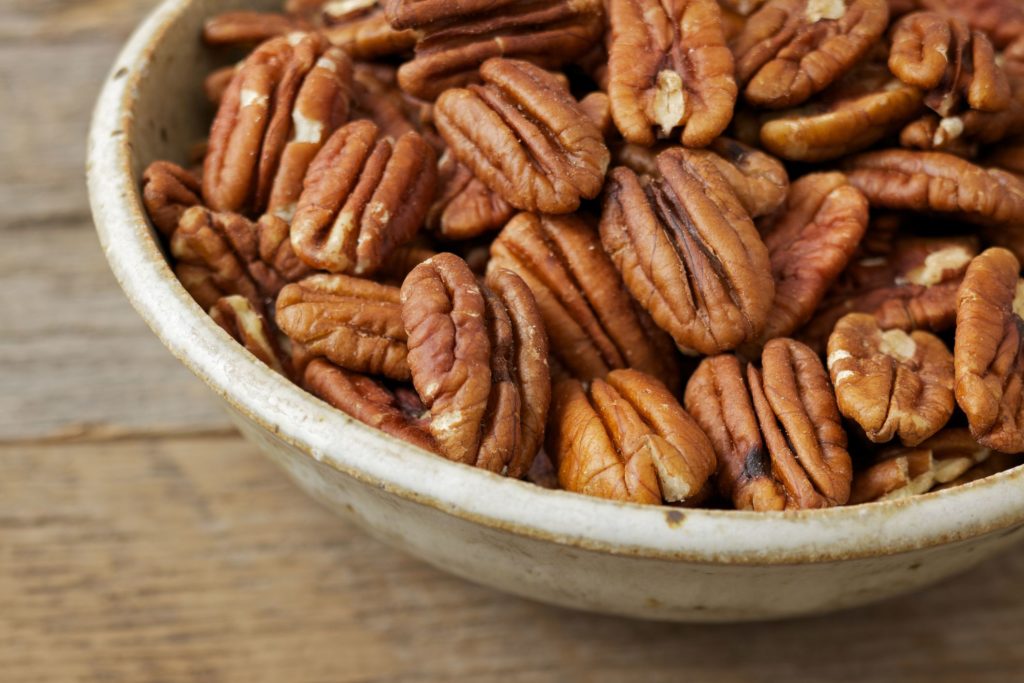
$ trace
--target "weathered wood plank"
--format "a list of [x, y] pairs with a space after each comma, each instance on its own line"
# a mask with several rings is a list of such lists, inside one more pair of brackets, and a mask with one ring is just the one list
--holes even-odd
[[632, 622], [549, 608], [493, 592], [447, 576], [366, 537], [309, 501], [239, 437], [145, 439], [69, 445], [0, 447], [0, 670], [4, 681], [249, 681], [446, 681], [680, 681], [786, 681], [792, 683], [1014, 681], [1024, 664], [1024, 548], [924, 593], [830, 617], [774, 624], [706, 627]]

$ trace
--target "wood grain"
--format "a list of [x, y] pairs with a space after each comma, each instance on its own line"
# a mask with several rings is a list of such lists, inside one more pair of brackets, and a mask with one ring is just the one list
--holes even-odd
[[93, 99], [119, 45], [153, 0], [10, 0], [0, 4], [0, 131], [0, 373], [0, 681], [13, 682], [162, 683], [168, 681], [233, 682], [633, 681], [942, 682], [1020, 680], [1024, 656], [1024, 547], [973, 572], [914, 596], [834, 616], [776, 624], [711, 627], [640, 623], [563, 611], [512, 598], [451, 578], [372, 540], [311, 503], [231, 430], [209, 392], [168, 354], [129, 307], [109, 273], [93, 233], [83, 186], [84, 140]]

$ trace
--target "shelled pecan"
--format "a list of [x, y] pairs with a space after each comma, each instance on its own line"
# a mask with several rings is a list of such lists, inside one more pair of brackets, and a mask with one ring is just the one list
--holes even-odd
[[431, 206], [426, 219], [427, 226], [443, 238], [456, 240], [472, 238], [486, 232], [499, 229], [512, 217], [515, 211], [505, 200], [477, 178], [469, 168], [457, 160], [447, 149], [438, 162], [438, 183], [441, 190]]
[[287, 377], [291, 377], [291, 368], [289, 360], [282, 352], [273, 331], [264, 315], [253, 307], [249, 300], [239, 295], [230, 295], [219, 299], [209, 310], [210, 317], [233, 338], [257, 358], [275, 371]]
[[156, 161], [148, 166], [142, 175], [142, 188], [143, 202], [149, 217], [153, 224], [163, 236], [169, 237], [177, 227], [182, 216], [187, 209], [200, 204], [201, 182], [193, 173], [172, 162], [164, 161]]
[[368, 60], [408, 52], [415, 46], [417, 35], [415, 31], [392, 28], [383, 9], [376, 0], [346, 0], [340, 3], [328, 3], [324, 5], [325, 12], [323, 32], [332, 44], [345, 49], [353, 59]]

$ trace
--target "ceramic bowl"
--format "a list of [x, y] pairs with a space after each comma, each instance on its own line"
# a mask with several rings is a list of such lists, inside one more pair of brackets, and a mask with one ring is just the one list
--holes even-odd
[[774, 513], [686, 510], [611, 502], [509, 480], [426, 453], [357, 422], [299, 389], [257, 361], [218, 328], [176, 281], [144, 215], [139, 188], [140, 173], [152, 159], [182, 160], [189, 145], [203, 138], [211, 112], [202, 95], [201, 80], [215, 64], [198, 40], [203, 19], [223, 10], [242, 7], [271, 9], [281, 0], [167, 0], [136, 30], [114, 65], [97, 104], [89, 141], [88, 184], [96, 226], [113, 272], [133, 305], [171, 352], [221, 397], [238, 428], [310, 495], [385, 542], [466, 579], [543, 602], [606, 613], [677, 621], [734, 621], [773, 618], [837, 610], [910, 591], [966, 569], [1024, 537], [1024, 467], [958, 488], [904, 500], [817, 511]]

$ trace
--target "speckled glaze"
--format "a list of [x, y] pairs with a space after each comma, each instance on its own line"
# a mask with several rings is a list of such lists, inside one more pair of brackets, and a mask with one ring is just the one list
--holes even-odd
[[606, 613], [679, 621], [732, 621], [766, 619], [836, 610], [906, 592], [966, 569], [1024, 537], [1024, 467], [953, 490], [912, 499], [829, 510], [786, 513], [682, 510], [617, 503], [543, 489], [442, 460], [362, 425], [300, 390], [251, 357], [208, 318], [173, 277], [143, 212], [137, 180], [146, 164], [157, 158], [182, 159], [184, 149], [202, 137], [210, 112], [200, 89], [201, 79], [214, 64], [197, 39], [203, 18], [228, 8], [277, 6], [278, 0], [167, 0], [139, 27], [114, 65], [97, 104], [89, 142], [88, 181], [95, 222], [111, 268], [133, 305], [171, 352], [223, 399], [238, 427], [310, 495], [379, 538], [449, 572], [486, 585], [545, 602]]

